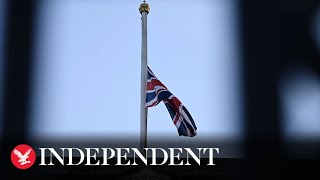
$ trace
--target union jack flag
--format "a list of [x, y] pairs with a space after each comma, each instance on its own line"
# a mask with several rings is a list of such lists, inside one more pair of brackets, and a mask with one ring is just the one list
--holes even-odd
[[167, 108], [174, 124], [176, 127], [180, 136], [187, 136], [191, 137], [196, 136], [196, 132], [197, 128], [194, 122], [192, 117], [188, 111], [178, 98], [175, 97], [157, 78], [154, 74], [149, 67], [147, 67], [148, 71], [147, 77], [146, 106], [147, 108], [150, 107], [156, 106], [158, 104], [162, 101], [163, 101]]

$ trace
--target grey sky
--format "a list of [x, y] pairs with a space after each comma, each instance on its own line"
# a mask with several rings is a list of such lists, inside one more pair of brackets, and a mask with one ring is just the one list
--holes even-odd
[[[32, 137], [60, 138], [73, 137], [100, 137], [108, 139], [124, 135], [139, 139], [140, 73], [141, 19], [138, 9], [141, 1], [124, 0], [112, 1], [57, 0], [53, 1], [40, 1], [37, 31], [35, 54], [37, 69], [34, 73], [35, 81], [33, 95], [31, 133]], [[168, 137], [179, 142], [196, 143], [208, 137], [215, 139], [222, 137], [242, 138], [241, 80], [239, 62], [237, 4], [237, 0], [209, 0], [193, 1], [189, 0], [163, 1], [147, 0], [151, 7], [151, 11], [148, 17], [148, 54], [149, 65], [157, 76], [182, 103], [187, 107], [194, 119], [198, 128], [198, 136], [194, 138], [179, 137], [175, 127], [163, 103], [149, 109], [148, 120], [148, 137]], [[307, 70], [301, 69], [285, 75], [280, 85], [281, 97], [281, 106], [283, 113], [285, 137], [319, 137], [319, 93], [320, 81], [318, 77]], [[4, 1], [0, 0], [0, 39], [3, 39], [4, 21]], [[0, 84], [4, 75], [0, 73]], [[0, 41], [0, 55], [3, 49]], [[0, 66], [2, 67], [2, 57], [0, 57]]]
[[308, 68], [302, 66], [298, 66], [300, 67], [291, 68], [284, 74], [282, 80], [280, 81], [281, 103], [281, 107], [283, 111], [284, 126], [284, 137], [293, 139], [294, 138], [304, 139], [309, 138], [319, 138], [320, 136], [320, 79], [317, 74], [313, 72]]
[[[140, 78], [141, 18], [138, 8], [141, 2], [129, 0], [109, 1], [98, 1], [59, 0], [55, 1], [43, 1], [39, 13], [38, 35], [36, 52], [37, 70], [34, 75], [36, 82], [34, 94], [36, 99], [33, 108], [33, 136], [40, 137], [93, 136], [108, 137], [118, 135], [131, 135], [135, 137], [139, 137]], [[198, 128], [198, 136], [190, 141], [195, 141], [207, 137], [239, 137], [242, 133], [239, 88], [240, 80], [239, 63], [236, 9], [236, 1], [232, 0], [172, 1], [161, 1], [149, 0], [151, 11], [148, 17], [148, 63], [152, 70], [174, 95], [178, 97], [191, 113]], [[149, 108], [148, 119], [148, 136], [168, 136], [178, 140], [187, 139], [179, 136], [164, 105], [161, 102], [158, 106]]]

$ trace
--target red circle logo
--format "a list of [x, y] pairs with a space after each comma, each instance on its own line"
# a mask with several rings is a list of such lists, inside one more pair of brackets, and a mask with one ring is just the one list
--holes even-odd
[[28, 145], [24, 144], [20, 144], [13, 149], [11, 153], [11, 160], [14, 166], [20, 169], [27, 169], [31, 167], [35, 162], [36, 158], [36, 155], [34, 149]]

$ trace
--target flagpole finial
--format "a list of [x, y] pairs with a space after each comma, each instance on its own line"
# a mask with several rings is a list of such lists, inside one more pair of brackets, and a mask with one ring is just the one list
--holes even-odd
[[140, 6], [139, 10], [142, 15], [142, 12], [146, 12], [148, 14], [150, 10], [150, 7], [149, 6], [146, 2], [146, 0], [144, 0], [142, 4]]

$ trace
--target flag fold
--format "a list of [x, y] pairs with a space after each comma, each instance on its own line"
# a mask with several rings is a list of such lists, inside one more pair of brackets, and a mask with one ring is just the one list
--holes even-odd
[[180, 100], [171, 93], [157, 78], [148, 66], [147, 68], [147, 80], [146, 101], [146, 105], [145, 105], [147, 108], [155, 106], [161, 102], [162, 101], [163, 101], [171, 117], [173, 122], [177, 129], [180, 136], [187, 136], [192, 137], [197, 135], [197, 131], [196, 133], [197, 128], [192, 117], [186, 108], [180, 101]]

